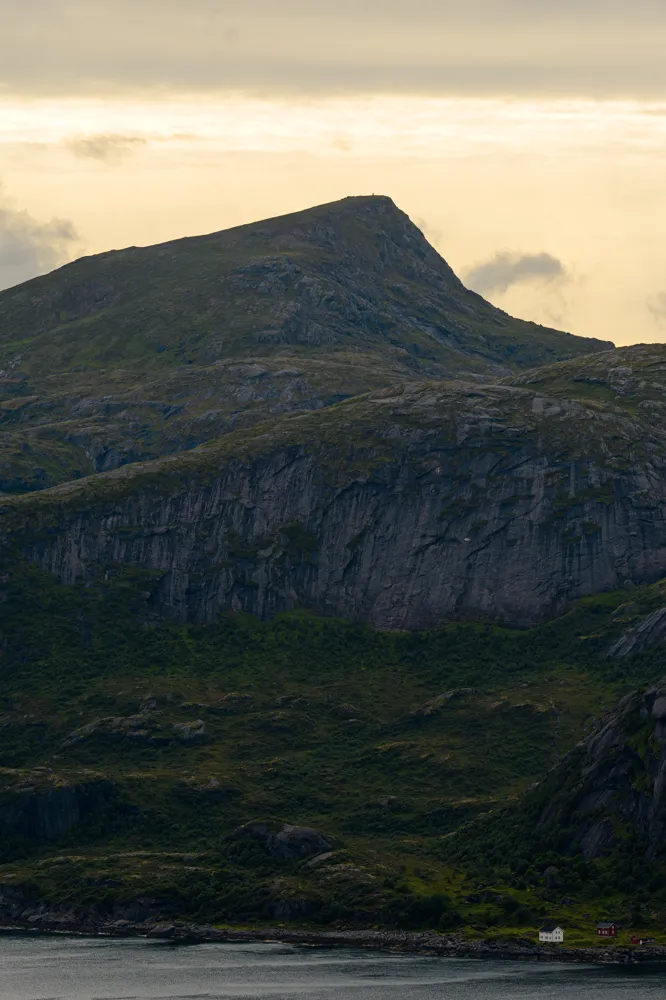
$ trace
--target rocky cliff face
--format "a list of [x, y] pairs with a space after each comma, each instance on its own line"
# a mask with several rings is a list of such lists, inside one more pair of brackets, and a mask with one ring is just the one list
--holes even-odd
[[666, 846], [666, 680], [644, 692], [629, 695], [608, 718], [600, 730], [575, 750], [549, 778], [548, 787], [550, 800], [537, 823], [537, 830], [566, 829], [571, 831], [570, 848], [592, 859], [621, 844], [629, 837], [635, 839], [650, 861]]
[[645, 616], [638, 619], [609, 649], [609, 656], [621, 658], [635, 654], [644, 648], [654, 644], [663, 643], [666, 638], [666, 608], [660, 608]]
[[358, 398], [317, 413], [285, 418], [269, 429], [227, 436], [221, 443], [151, 464], [132, 466], [4, 505], [5, 552], [26, 556], [66, 582], [93, 579], [118, 566], [139, 566], [157, 574], [153, 600], [160, 612], [190, 621], [210, 622], [227, 608], [264, 616], [297, 607], [374, 623], [385, 628], [426, 628], [450, 617], [488, 617], [525, 626], [562, 607], [571, 599], [628, 583], [646, 583], [666, 574], [666, 441], [660, 432], [613, 408], [551, 398], [528, 388], [450, 384], [408, 386]]
[[21, 781], [14, 774], [8, 781], [6, 773], [0, 791], [0, 829], [5, 835], [18, 834], [37, 841], [54, 841], [70, 831], [92, 813], [113, 798], [118, 790], [112, 781], [100, 778], [68, 783], [60, 779], [49, 781], [46, 773], [24, 775]]

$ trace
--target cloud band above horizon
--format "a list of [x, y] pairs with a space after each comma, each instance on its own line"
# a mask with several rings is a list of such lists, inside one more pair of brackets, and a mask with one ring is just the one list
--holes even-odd
[[72, 256], [208, 232], [356, 194], [387, 193], [423, 227], [452, 266], [506, 312], [621, 343], [663, 338], [665, 325], [663, 261], [666, 250], [666, 1], [657, 0], [408, 0], [282, 0], [114, 0], [0, 0], [0, 175], [13, 202], [0, 202], [0, 288], [57, 265]]
[[332, 93], [344, 92], [571, 95], [604, 97], [661, 96], [666, 92], [666, 5], [660, 0], [635, 0], [631, 5], [615, 0], [468, 0], [452, 3], [435, 0], [367, 0], [362, 6], [354, 0], [286, 0], [278, 6], [273, 0], [136, 0], [33, 0], [0, 0], [0, 86], [6, 93], [91, 94], [152, 88], [172, 90]]

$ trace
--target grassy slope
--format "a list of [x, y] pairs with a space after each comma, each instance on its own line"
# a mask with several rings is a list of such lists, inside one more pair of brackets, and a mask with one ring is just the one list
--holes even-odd
[[[264, 354], [280, 353], [286, 344], [318, 353], [337, 349], [394, 348], [449, 364], [456, 349], [489, 361], [511, 360], [516, 368], [546, 360], [549, 355], [575, 355], [604, 347], [600, 341], [576, 337], [511, 318], [465, 288], [403, 213], [386, 198], [353, 198], [290, 215], [213, 234], [145, 248], [131, 248], [87, 258], [0, 294], [0, 341], [4, 363], [21, 356], [21, 372], [81, 371], [107, 366], [115, 360], [127, 367], [148, 362], [155, 369], [221, 357], [248, 357], [260, 345]], [[276, 294], [282, 307], [303, 298], [303, 274], [321, 282], [321, 290], [338, 289], [338, 300], [327, 302], [325, 315], [338, 320], [321, 340], [303, 339], [287, 329], [278, 337], [281, 316], [275, 314]], [[411, 318], [410, 328], [381, 328], [374, 318], [345, 313], [345, 299], [359, 296], [381, 315]], [[368, 277], [380, 277], [380, 289], [368, 285]], [[315, 315], [323, 304], [314, 302], [309, 311]]]
[[41, 377], [27, 385], [0, 377], [0, 492], [15, 493], [39, 490], [127, 463], [150, 460], [165, 454], [191, 449], [201, 443], [257, 424], [271, 415], [278, 417], [293, 411], [319, 409], [368, 391], [404, 382], [410, 371], [400, 357], [385, 356], [380, 360], [375, 353], [340, 352], [323, 360], [290, 354], [220, 362], [205, 366], [189, 366], [166, 371], [117, 369], [72, 374], [67, 372]]
[[634, 416], [663, 425], [666, 385], [666, 346], [661, 344], [639, 344], [585, 357], [554, 363], [533, 371], [510, 377], [506, 381], [519, 386], [528, 387], [548, 395], [600, 406], [611, 406]]
[[[467, 924], [471, 933], [497, 933], [554, 914], [585, 939], [592, 916], [638, 914], [646, 925], [666, 927], [664, 865], [653, 868], [651, 886], [611, 879], [602, 861], [603, 877], [574, 867], [557, 893], [547, 889], [540, 874], [555, 856], [529, 857], [518, 878], [481, 852], [472, 863], [448, 835], [472, 818], [516, 798], [591, 728], [623, 691], [663, 673], [659, 650], [618, 665], [602, 656], [610, 638], [627, 624], [611, 614], [628, 596], [620, 593], [582, 601], [568, 616], [526, 633], [459, 623], [430, 634], [385, 633], [335, 620], [293, 613], [264, 623], [231, 616], [210, 627], [181, 627], [153, 621], [149, 611], [150, 576], [118, 577], [82, 592], [27, 570], [13, 578], [2, 606], [3, 665], [0, 746], [4, 790], [0, 803], [12, 802], [20, 788], [74, 784], [101, 775], [119, 784], [119, 796], [53, 845], [7, 834], [3, 839], [0, 884], [27, 884], [56, 901], [109, 901], [146, 895], [173, 901], [178, 911], [218, 920], [267, 919], [276, 912], [318, 921], [385, 922], [410, 926]], [[316, 869], [297, 862], [274, 862], [230, 837], [241, 822], [271, 818], [314, 826], [332, 840], [336, 854]], [[172, 725], [202, 720], [206, 727], [206, 742], [184, 744]], [[664, 602], [660, 587], [631, 593], [634, 615]], [[276, 900], [287, 901], [293, 910], [275, 910]], [[575, 902], [560, 906], [564, 892]]]
[[0, 294], [0, 445], [1, 491], [33, 490], [122, 464], [185, 449], [276, 413], [325, 406], [341, 398], [411, 379], [500, 374], [609, 346], [511, 318], [465, 288], [410, 221], [386, 198], [359, 198], [212, 235], [88, 257]]

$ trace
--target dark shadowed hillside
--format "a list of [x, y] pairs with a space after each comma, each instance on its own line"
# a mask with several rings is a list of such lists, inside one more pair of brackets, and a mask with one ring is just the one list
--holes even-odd
[[[279, 920], [335, 925], [461, 928], [472, 934], [533, 934], [539, 920], [554, 916], [589, 942], [596, 919], [610, 914], [660, 935], [666, 924], [666, 864], [663, 828], [663, 694], [643, 692], [662, 667], [664, 648], [657, 645], [619, 662], [607, 653], [629, 627], [664, 605], [664, 585], [587, 599], [563, 617], [525, 632], [456, 622], [429, 633], [391, 632], [299, 612], [260, 622], [250, 616], [224, 615], [209, 627], [166, 623], [157, 617], [152, 597], [159, 582], [149, 571], [114, 572], [90, 587], [66, 587], [27, 567], [13, 567], [2, 588], [2, 690], [0, 707], [0, 920], [49, 921], [54, 909], [93, 928], [96, 920], [192, 918], [238, 922]], [[614, 711], [618, 698], [634, 688], [641, 689]]]

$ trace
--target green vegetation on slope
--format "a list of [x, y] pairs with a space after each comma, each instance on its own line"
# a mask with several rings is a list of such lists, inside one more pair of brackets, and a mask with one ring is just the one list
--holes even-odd
[[[439, 461], [453, 482], [443, 481], [439, 490], [446, 510], [447, 493], [465, 485], [475, 464], [491, 454], [495, 465], [487, 480], [497, 482], [506, 478], [506, 468], [526, 448], [546, 457], [552, 466], [549, 475], [556, 507], [561, 513], [588, 500], [611, 501], [612, 482], [606, 480], [588, 483], [587, 492], [572, 493], [566, 463], [572, 460], [580, 464], [582, 481], [588, 468], [594, 466], [596, 480], [632, 470], [666, 454], [666, 440], [651, 423], [613, 406], [601, 412], [588, 402], [537, 407], [533, 388], [513, 390], [502, 384], [478, 386], [459, 381], [400, 384], [336, 403], [322, 412], [287, 414], [276, 420], [265, 421], [252, 428], [229, 433], [198, 448], [67, 482], [33, 496], [2, 499], [7, 511], [27, 512], [57, 509], [62, 503], [83, 505], [135, 495], [146, 486], [169, 496], [177, 486], [184, 490], [193, 482], [211, 484], [226, 465], [267, 459], [290, 449], [321, 458], [323, 477], [338, 485], [348, 485], [358, 475], [367, 475], [410, 456], [418, 475], [423, 476]], [[469, 508], [478, 506], [484, 498], [482, 489], [469, 485]], [[516, 496], [514, 507], [524, 498]]]
[[[2, 694], [0, 723], [2, 860], [0, 883], [58, 903], [91, 902], [110, 909], [143, 898], [181, 913], [216, 920], [279, 919], [476, 928], [529, 926], [571, 896], [563, 911], [570, 924], [586, 927], [584, 912], [640, 913], [645, 923], [666, 924], [664, 858], [655, 860], [648, 889], [628, 876], [598, 879], [610, 863], [559, 859], [561, 886], [553, 891], [542, 878], [553, 850], [520, 859], [509, 877], [506, 871], [506, 841], [497, 839], [503, 863], [482, 848], [470, 858], [450, 835], [471, 822], [462, 840], [481, 844], [484, 815], [519, 797], [585, 735], [626, 690], [648, 682], [662, 671], [659, 648], [620, 662], [606, 658], [607, 645], [634, 619], [664, 602], [661, 587], [632, 592], [630, 607], [623, 592], [580, 602], [569, 614], [537, 629], [521, 632], [457, 623], [431, 633], [391, 633], [305, 614], [282, 615], [266, 623], [230, 614], [208, 628], [165, 624], [151, 612], [152, 576], [145, 573], [115, 575], [89, 589], [69, 588], [26, 568], [6, 581], [2, 611]], [[275, 860], [254, 842], [233, 833], [244, 823], [256, 820], [312, 826], [329, 841], [332, 855], [313, 866], [306, 860]], [[65, 830], [57, 827], [72, 806], [66, 792], [76, 788], [84, 806]]]
[[597, 354], [549, 364], [533, 371], [512, 376], [504, 381], [513, 385], [530, 388], [547, 396], [579, 401], [585, 405], [594, 406], [609, 412], [618, 411], [662, 427], [666, 403], [664, 399], [666, 391], [666, 347], [660, 344], [639, 344]]
[[[414, 225], [387, 197], [351, 198], [294, 214], [217, 233], [144, 248], [132, 248], [83, 259], [0, 295], [2, 361], [23, 372], [83, 371], [120, 362], [126, 367], [148, 363], [163, 368], [233, 357], [280, 352], [286, 345], [325, 354], [340, 349], [387, 348], [449, 366], [458, 351], [491, 363], [509, 359], [517, 368], [536, 364], [553, 356], [571, 356], [603, 348], [603, 342], [573, 336], [513, 319], [466, 289]], [[327, 316], [329, 329], [316, 322]]]
[[214, 234], [86, 258], [0, 294], [0, 454], [4, 468], [0, 492], [35, 490], [72, 478], [190, 448], [275, 414], [325, 407], [345, 397], [419, 378], [496, 377], [539, 364], [612, 346], [513, 319], [465, 288], [418, 230], [387, 198], [352, 198], [296, 214]]

